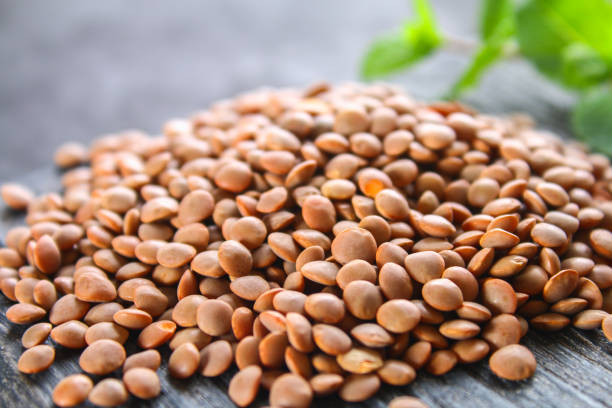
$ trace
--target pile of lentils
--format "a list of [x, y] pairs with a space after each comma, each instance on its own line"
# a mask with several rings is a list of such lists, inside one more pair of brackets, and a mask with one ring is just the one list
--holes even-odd
[[[526, 116], [501, 118], [483, 115], [457, 103], [419, 103], [392, 86], [316, 83], [305, 89], [260, 90], [222, 101], [188, 119], [168, 120], [161, 136], [132, 131], [101, 137], [88, 149], [74, 142], [60, 147], [54, 159], [63, 169], [63, 194], [51, 193], [35, 197], [29, 189], [12, 183], [2, 186], [2, 197], [9, 207], [27, 211], [26, 225], [11, 229], [0, 252], [1, 290], [14, 303], [5, 313], [12, 323], [30, 326], [23, 335], [18, 370], [29, 375], [49, 368], [59, 347], [79, 350], [82, 372], [64, 378], [56, 385], [52, 398], [59, 407], [74, 406], [86, 400], [103, 408], [123, 404], [131, 395], [146, 400], [160, 395], [160, 348], [169, 347], [168, 375], [182, 379], [198, 374], [211, 378], [239, 368], [229, 383], [229, 397], [240, 407], [249, 406], [264, 388], [273, 407], [309, 407], [314, 397], [337, 393], [344, 402], [363, 401], [375, 395], [383, 383], [401, 387], [414, 381], [419, 369], [441, 376], [457, 365], [488, 359], [491, 371], [505, 380], [522, 380], [534, 375], [537, 360], [520, 342], [530, 328], [553, 333], [570, 325], [583, 330], [601, 329], [612, 341], [612, 169], [608, 158], [534, 128]], [[407, 396], [391, 400], [391, 408], [426, 407], [420, 400]], [[124, 344], [132, 332], [141, 351], [127, 356]], [[89, 376], [109, 376], [95, 384]]]

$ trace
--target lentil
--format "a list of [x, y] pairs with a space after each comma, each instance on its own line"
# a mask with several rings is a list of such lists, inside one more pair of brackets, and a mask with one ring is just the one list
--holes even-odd
[[414, 397], [408, 396], [404, 396], [400, 397], [395, 397], [389, 404], [388, 408], [428, 408], [428, 405], [419, 399]]
[[491, 355], [489, 362], [491, 370], [498, 376], [505, 379], [517, 381], [531, 377], [536, 369], [536, 361], [532, 353], [524, 346], [517, 344], [512, 344], [501, 348]]
[[342, 386], [339, 391], [340, 398], [348, 402], [358, 402], [366, 400], [375, 394], [380, 387], [380, 380], [378, 376], [374, 374], [353, 374], [346, 378]]
[[233, 310], [227, 303], [217, 299], [208, 299], [210, 300], [205, 300], [197, 307], [196, 318], [198, 327], [205, 333], [212, 336], [218, 336], [227, 333], [231, 328], [231, 321]]
[[272, 406], [285, 407], [305, 408], [310, 406], [313, 397], [311, 388], [308, 382], [300, 376], [293, 374], [283, 374], [274, 381], [270, 390], [270, 402]]
[[87, 346], [86, 335], [89, 326], [79, 321], [73, 320], [60, 324], [51, 330], [51, 338], [57, 343], [68, 348], [80, 349]]
[[204, 347], [200, 352], [200, 361], [199, 370], [202, 375], [208, 377], [212, 377], [219, 376], [228, 369], [232, 362], [233, 353], [229, 342], [222, 340], [217, 340]]
[[61, 407], [71, 407], [80, 404], [86, 400], [93, 387], [93, 383], [91, 379], [85, 375], [81, 374], [74, 374], [63, 379], [54, 387], [52, 398], [55, 404]]
[[52, 329], [52, 325], [48, 323], [36, 323], [30, 327], [23, 333], [21, 341], [24, 348], [31, 348], [40, 344], [44, 342], [50, 334]]
[[118, 379], [110, 378], [106, 378], [96, 384], [90, 392], [88, 398], [90, 402], [98, 406], [107, 407], [114, 407], [126, 403], [129, 397], [129, 395], [122, 381]]
[[341, 387], [344, 380], [343, 377], [337, 374], [330, 374], [323, 373], [313, 376], [310, 380], [310, 385], [316, 395], [321, 396], [328, 395], [336, 391]]
[[23, 210], [27, 208], [30, 203], [34, 198], [33, 192], [26, 187], [18, 184], [12, 183], [3, 185], [0, 191], [2, 198], [6, 204], [10, 207], [15, 210]]
[[142, 399], [150, 399], [160, 395], [161, 389], [159, 378], [155, 372], [149, 368], [137, 367], [126, 371], [123, 375], [123, 382], [128, 391], [135, 396]]
[[243, 369], [236, 374], [234, 376], [230, 382], [228, 389], [228, 393], [233, 402], [240, 407], [245, 407], [251, 404], [257, 395], [262, 375], [262, 371], [260, 367], [256, 365], [251, 365]]
[[[0, 289], [15, 304], [5, 312], [10, 322], [30, 325], [48, 316], [50, 323], [37, 323], [24, 333], [18, 369], [31, 373], [50, 366], [54, 349], [42, 344], [50, 334], [58, 345], [82, 350], [80, 364], [86, 372], [104, 376], [123, 366], [124, 380], [106, 379], [94, 386], [86, 376], [70, 376], [58, 384], [52, 398], [60, 406], [72, 406], [89, 398], [95, 405], [110, 406], [125, 403], [129, 393], [148, 399], [161, 393], [156, 371], [162, 362], [156, 348], [168, 342], [172, 352], [168, 366], [171, 375], [184, 379], [198, 371], [207, 377], [222, 375], [234, 361], [241, 370], [230, 382], [229, 397], [241, 407], [253, 403], [260, 386], [270, 390], [271, 406], [309, 406], [315, 396], [337, 392], [344, 401], [359, 402], [376, 393], [382, 382], [400, 386], [412, 382], [419, 367], [440, 376], [459, 363], [474, 363], [490, 355], [490, 369], [500, 377], [515, 380], [531, 377], [537, 364], [530, 353], [517, 344], [529, 328], [553, 332], [570, 324], [585, 330], [601, 327], [610, 339], [612, 234], [609, 230], [610, 163], [511, 119], [485, 118], [452, 105], [419, 105], [386, 85], [332, 87], [321, 83], [302, 94], [269, 90], [225, 103], [191, 119], [168, 121], [161, 138], [109, 136], [88, 149], [68, 143], [54, 157], [60, 167], [91, 163], [64, 175], [65, 195], [49, 194], [37, 197], [23, 186], [3, 185], [2, 196], [10, 207], [27, 211], [27, 227], [14, 228], [6, 235], [7, 248], [0, 248]], [[132, 329], [141, 348], [154, 348], [126, 357], [124, 345]], [[390, 403], [391, 408], [425, 405], [405, 396]]]
[[169, 373], [176, 378], [187, 378], [194, 374], [199, 367], [200, 359], [200, 354], [198, 348], [192, 343], [183, 343], [174, 350], [171, 355], [168, 364]]
[[50, 367], [54, 360], [55, 356], [55, 350], [50, 345], [36, 345], [26, 350], [19, 359], [17, 366], [18, 370], [27, 374], [34, 374], [45, 370]]
[[379, 307], [376, 314], [376, 319], [379, 324], [386, 329], [394, 333], [404, 333], [413, 329], [421, 320], [421, 311], [411, 302], [404, 299], [393, 299], [386, 302]]
[[424, 300], [431, 306], [438, 310], [445, 311], [450, 311], [459, 309], [463, 302], [462, 292], [454, 282], [449, 279], [442, 278], [428, 281], [423, 287], [422, 292]]
[[100, 375], [108, 374], [121, 366], [125, 360], [126, 354], [122, 345], [114, 340], [106, 339], [102, 339], [93, 343], [84, 350], [79, 360], [79, 364], [83, 370], [91, 374]]
[[161, 357], [159, 352], [154, 349], [150, 349], [152, 350], [147, 350], [133, 354], [127, 357], [123, 365], [123, 371], [124, 373], [133, 368], [140, 367], [148, 368], [154, 371], [158, 369], [161, 364]]

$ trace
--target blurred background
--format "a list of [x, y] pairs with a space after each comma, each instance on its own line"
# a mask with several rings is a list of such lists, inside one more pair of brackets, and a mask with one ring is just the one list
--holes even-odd
[[[317, 80], [341, 81], [358, 79], [358, 68], [362, 55], [373, 38], [398, 26], [412, 13], [410, 2], [403, 0], [312, 0], [305, 2], [278, 0], [244, 1], [240, 0], [180, 1], [147, 0], [87, 2], [77, 0], [35, 1], [24, 2], [0, 0], [0, 181], [18, 180], [23, 174], [42, 167], [51, 167], [53, 152], [63, 142], [75, 140], [89, 142], [99, 135], [128, 128], [157, 132], [166, 119], [187, 115], [217, 100], [260, 86], [302, 86]], [[486, 74], [479, 88], [466, 95], [465, 101], [479, 109], [492, 113], [522, 111], [530, 113], [544, 127], [565, 134], [568, 110], [573, 99], [544, 79], [525, 62], [507, 60]], [[468, 54], [441, 51], [411, 71], [389, 78], [416, 96], [429, 100], [438, 98], [468, 62]], [[477, 0], [434, 0], [433, 4], [439, 24], [447, 34], [468, 41], [476, 36]]]

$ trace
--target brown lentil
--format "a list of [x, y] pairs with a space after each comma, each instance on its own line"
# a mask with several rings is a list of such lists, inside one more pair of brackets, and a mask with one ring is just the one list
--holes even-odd
[[307, 297], [304, 305], [304, 309], [308, 315], [317, 321], [330, 324], [338, 323], [345, 317], [345, 305], [343, 301], [336, 296], [330, 293], [316, 293]]
[[40, 344], [44, 342], [50, 334], [53, 326], [49, 323], [42, 322], [44, 323], [38, 323], [31, 326], [24, 332], [21, 339], [22, 345], [25, 348], [31, 348]]
[[338, 390], [342, 385], [344, 380], [343, 377], [337, 374], [332, 374], [323, 373], [313, 376], [309, 381], [312, 389], [316, 395], [321, 396], [328, 395]]
[[178, 217], [183, 226], [191, 223], [198, 222], [207, 218], [212, 214], [214, 207], [214, 199], [210, 193], [204, 190], [195, 190], [184, 196], [181, 201], [178, 208]]
[[[57, 325], [70, 320], [79, 320], [85, 316], [91, 306], [86, 302], [79, 299], [74, 294], [67, 294], [57, 300], [49, 312], [49, 319], [50, 323]], [[7, 319], [8, 317], [8, 311], [7, 313]]]
[[352, 374], [346, 378], [342, 386], [339, 391], [340, 398], [348, 402], [358, 402], [366, 400], [375, 394], [380, 387], [380, 378], [375, 374]]
[[161, 364], [161, 357], [159, 352], [154, 349], [150, 349], [152, 350], [147, 350], [133, 354], [127, 357], [123, 365], [123, 371], [124, 373], [133, 368], [140, 367], [148, 368], [154, 371], [158, 369]]
[[261, 277], [256, 275], [246, 276], [237, 278], [230, 283], [230, 290], [239, 297], [244, 299], [254, 301], [263, 293], [269, 289], [269, 285], [267, 281]]
[[343, 293], [343, 299], [348, 310], [353, 316], [363, 320], [369, 320], [375, 318], [378, 308], [382, 305], [383, 301], [381, 292], [379, 288], [370, 282], [363, 280], [356, 280], [349, 283], [346, 287]]
[[524, 346], [517, 344], [512, 344], [501, 348], [492, 354], [489, 360], [489, 364], [492, 371], [501, 378], [517, 381], [531, 377], [534, 373], [536, 368], [536, 361], [532, 353]]
[[332, 242], [331, 249], [332, 255], [336, 261], [343, 265], [355, 259], [361, 259], [369, 263], [374, 263], [377, 248], [375, 239], [369, 231], [358, 227], [345, 230], [336, 236]]
[[262, 371], [260, 367], [256, 365], [251, 365], [243, 369], [236, 373], [230, 382], [228, 389], [228, 395], [235, 404], [241, 407], [245, 407], [251, 404], [257, 395], [262, 375]]
[[124, 363], [126, 356], [125, 350], [121, 344], [113, 340], [107, 339], [100, 339], [88, 346], [83, 352], [79, 360], [79, 364], [83, 370], [91, 374], [100, 375], [105, 375], [117, 369]]
[[[198, 371], [207, 377], [223, 374], [234, 360], [241, 370], [230, 383], [229, 396], [241, 407], [253, 402], [260, 385], [271, 390], [270, 403], [275, 406], [308, 406], [314, 395], [338, 392], [345, 401], [362, 401], [377, 392], [381, 381], [397, 386], [410, 383], [421, 366], [438, 376], [457, 364], [480, 361], [492, 350], [491, 369], [502, 378], [521, 379], [533, 375], [535, 360], [517, 344], [529, 327], [550, 332], [571, 324], [585, 330], [601, 326], [609, 338], [612, 307], [612, 243], [608, 161], [526, 127], [525, 122], [478, 116], [456, 104], [420, 105], [390, 87], [351, 85], [336, 88], [321, 83], [302, 93], [266, 91], [224, 103], [189, 120], [169, 121], [161, 138], [112, 135], [89, 148], [67, 143], [54, 157], [60, 167], [92, 163], [64, 174], [65, 195], [52, 193], [37, 197], [19, 185], [3, 185], [2, 196], [10, 207], [27, 210], [27, 227], [13, 228], [6, 237], [7, 248], [0, 248], [0, 290], [16, 303], [5, 312], [12, 323], [33, 324], [48, 315], [50, 323], [38, 323], [25, 332], [21, 342], [27, 349], [17, 367], [28, 371], [47, 367], [48, 346], [41, 345], [50, 333], [54, 342], [69, 348], [84, 348], [80, 363], [87, 372], [106, 375], [123, 364], [125, 388], [119, 380], [103, 380], [94, 388], [86, 376], [70, 376], [55, 388], [53, 399], [61, 407], [82, 403], [89, 392], [92, 403], [108, 407], [126, 402], [129, 392], [145, 399], [159, 394], [160, 353], [150, 349], [126, 358], [123, 345], [132, 329], [141, 348], [170, 345], [169, 373], [183, 379]], [[391, 402], [390, 407], [425, 406], [405, 397]]]
[[352, 328], [350, 332], [353, 337], [365, 346], [373, 348], [379, 348], [388, 346], [394, 343], [394, 339], [392, 335], [387, 332], [387, 331], [377, 324], [371, 323], [362, 323]]
[[180, 267], [190, 262], [196, 253], [196, 249], [189, 245], [180, 243], [168, 243], [158, 249], [156, 256], [158, 263], [163, 266], [171, 268]]
[[462, 293], [464, 301], [472, 301], [477, 297], [479, 290], [479, 286], [478, 282], [472, 273], [460, 266], [451, 266], [444, 270], [442, 277], [453, 281], [460, 289]]
[[515, 292], [511, 285], [502, 279], [490, 278], [484, 281], [481, 286], [481, 295], [484, 307], [485, 306], [495, 314], [500, 313], [514, 313], [517, 307], [517, 301]]
[[2, 198], [6, 204], [10, 207], [15, 210], [23, 210], [27, 208], [30, 203], [34, 198], [33, 192], [26, 187], [19, 184], [12, 183], [8, 183], [3, 185], [0, 191]]
[[489, 344], [485, 341], [480, 339], [467, 339], [465, 340], [461, 340], [452, 345], [452, 349], [457, 356], [460, 362], [465, 363], [473, 363], [478, 361], [484, 358], [488, 355], [490, 348]]
[[60, 407], [70, 407], [78, 405], [85, 401], [93, 387], [93, 383], [91, 379], [85, 375], [81, 374], [74, 374], [62, 379], [54, 388], [52, 396], [53, 402]]
[[404, 360], [410, 364], [413, 368], [418, 369], [422, 367], [426, 363], [430, 356], [432, 349], [432, 344], [427, 341], [417, 341], [407, 348], [404, 354]]
[[227, 303], [216, 299], [210, 299], [204, 301], [198, 306], [196, 318], [198, 327], [205, 333], [212, 336], [218, 336], [227, 333], [231, 328], [231, 321], [233, 310]]
[[88, 330], [88, 326], [80, 321], [73, 320], [61, 324], [52, 329], [50, 334], [52, 339], [57, 343], [68, 348], [80, 349], [86, 347], [88, 344], [86, 340], [86, 334]]
[[307, 353], [313, 351], [314, 345], [312, 335], [312, 327], [309, 321], [303, 315], [296, 313], [288, 313], [286, 317], [286, 324], [288, 340], [291, 345], [299, 351], [305, 352]]
[[521, 335], [521, 328], [519, 320], [513, 314], [499, 314], [491, 319], [483, 329], [482, 332], [482, 337], [489, 342], [494, 349], [500, 348], [510, 344], [515, 344], [519, 342]]
[[79, 274], [75, 281], [74, 294], [80, 300], [88, 302], [109, 302], [114, 300], [117, 296], [117, 292], [115, 287], [111, 281], [101, 274], [90, 272]]
[[411, 298], [413, 291], [413, 285], [410, 277], [405, 268], [398, 264], [393, 262], [387, 262], [380, 268], [378, 276], [380, 288], [387, 299], [407, 299]]
[[48, 345], [36, 345], [24, 351], [19, 359], [17, 366], [18, 370], [27, 374], [34, 374], [45, 370], [50, 367], [54, 360], [55, 356], [55, 352], [54, 348]]
[[148, 326], [152, 321], [151, 315], [144, 311], [138, 309], [132, 308], [122, 309], [116, 312], [113, 316], [114, 322], [120, 325], [129, 329], [142, 329]]
[[539, 315], [532, 318], [529, 322], [530, 326], [537, 330], [546, 331], [557, 331], [562, 329], [570, 324], [571, 320], [567, 317], [563, 315], [555, 313], [544, 313]]
[[305, 199], [302, 205], [302, 216], [305, 222], [310, 228], [324, 232], [330, 231], [336, 222], [336, 211], [331, 201], [325, 197], [317, 195], [311, 195]]
[[549, 303], [554, 303], [569, 296], [577, 287], [579, 278], [578, 273], [572, 269], [566, 269], [555, 274], [547, 281], [542, 291], [542, 295], [544, 300]]
[[457, 315], [461, 318], [477, 322], [484, 322], [490, 319], [492, 314], [488, 308], [478, 303], [472, 302], [467, 301], [462, 304], [461, 308], [456, 310]]
[[325, 285], [334, 285], [336, 282], [339, 269], [335, 263], [326, 261], [313, 261], [305, 264], [301, 267], [300, 271], [304, 277], [312, 281]]
[[46, 315], [46, 311], [42, 308], [31, 304], [25, 303], [18, 303], [8, 308], [6, 312], [6, 316], [8, 320], [14, 323], [19, 324], [30, 324], [35, 322], [41, 319]]
[[572, 323], [574, 327], [585, 330], [592, 330], [601, 327], [603, 321], [609, 314], [602, 310], [590, 309], [579, 312], [572, 320]]
[[358, 259], [356, 259], [342, 266], [339, 270], [336, 276], [336, 281], [339, 287], [343, 289], [351, 282], [357, 280], [364, 280], [375, 283], [377, 275], [374, 267], [365, 261]]
[[429, 406], [419, 399], [415, 397], [407, 396], [402, 396], [400, 397], [396, 397], [389, 402], [388, 408], [429, 408]]
[[126, 371], [123, 375], [123, 382], [128, 391], [135, 396], [142, 399], [150, 399], [159, 395], [161, 391], [161, 387], [158, 375], [151, 369], [143, 367], [137, 367]]
[[384, 382], [391, 385], [400, 386], [406, 385], [414, 381], [416, 374], [415, 369], [405, 362], [398, 360], [387, 360], [380, 369], [378, 369], [377, 373], [382, 380]]
[[204, 347], [200, 352], [200, 360], [199, 371], [203, 376], [210, 377], [219, 376], [228, 369], [232, 362], [233, 358], [233, 354], [231, 346], [226, 340], [218, 340], [211, 343]]
[[313, 396], [312, 390], [308, 382], [298, 375], [288, 373], [280, 376], [272, 383], [272, 387], [270, 389], [270, 405], [277, 407], [286, 407], [305, 408], [310, 406]]
[[109, 339], [114, 340], [124, 345], [130, 333], [125, 329], [118, 325], [112, 322], [101, 322], [95, 324], [88, 328], [85, 334], [84, 338], [87, 345], [91, 344], [96, 341], [105, 338]]
[[105, 407], [113, 407], [121, 405], [127, 402], [129, 395], [122, 381], [114, 378], [106, 378], [96, 384], [90, 392], [88, 398], [90, 402], [98, 406]]
[[376, 319], [379, 324], [386, 329], [394, 333], [404, 333], [413, 329], [421, 320], [421, 311], [411, 302], [404, 299], [393, 299], [386, 302], [379, 307], [376, 315]]
[[450, 371], [458, 362], [458, 358], [456, 354], [451, 350], [437, 350], [432, 353], [426, 366], [426, 370], [431, 374], [436, 375], [442, 375]]
[[167, 320], [159, 320], [148, 325], [141, 331], [138, 337], [138, 345], [142, 348], [156, 348], [169, 341], [175, 333], [176, 325], [174, 322]]
[[169, 372], [173, 377], [180, 378], [188, 378], [196, 372], [199, 366], [200, 360], [200, 354], [198, 348], [192, 343], [184, 343], [175, 349], [172, 353], [168, 362], [168, 368]]
[[425, 251], [421, 252], [415, 253], [406, 256], [404, 262], [406, 269], [412, 278], [418, 282], [424, 284], [430, 280], [440, 278], [444, 270], [444, 259], [438, 253], [431, 251]]
[[442, 324], [439, 328], [440, 333], [446, 337], [455, 340], [466, 340], [476, 336], [480, 332], [480, 328], [477, 324], [467, 320], [457, 319], [455, 320], [449, 320]]
[[312, 327], [312, 334], [314, 342], [321, 350], [330, 355], [337, 355], [345, 353], [349, 351], [352, 343], [350, 337], [343, 331], [337, 327], [325, 324], [317, 324]]
[[91, 325], [102, 322], [113, 322], [113, 315], [119, 310], [124, 309], [120, 304], [113, 302], [109, 303], [104, 303], [93, 306], [87, 313], [84, 317], [83, 320], [86, 324]]
[[450, 311], [459, 309], [463, 302], [463, 298], [461, 290], [454, 282], [449, 279], [442, 278], [440, 279], [434, 279], [429, 281], [424, 285], [422, 290], [423, 298], [428, 304], [438, 310], [445, 311]]

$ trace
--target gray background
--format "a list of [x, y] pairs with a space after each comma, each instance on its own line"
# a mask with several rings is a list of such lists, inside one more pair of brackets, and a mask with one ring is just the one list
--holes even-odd
[[[0, 1], [0, 181], [19, 180], [39, 192], [57, 190], [58, 179], [51, 166], [53, 152], [61, 143], [72, 140], [89, 142], [98, 135], [133, 127], [156, 133], [167, 118], [188, 115], [214, 101], [260, 86], [299, 86], [321, 79], [336, 81], [357, 79], [358, 62], [371, 38], [397, 26], [410, 15], [409, 1], [323, 0], [298, 1], [272, 0], [164, 1], [160, 0], [50, 1]], [[409, 387], [384, 387], [377, 397], [361, 404], [344, 404], [335, 398], [315, 402], [320, 407], [384, 407], [392, 397], [409, 393], [421, 397], [432, 407], [609, 407], [612, 384], [612, 347], [599, 332], [582, 332], [572, 329], [554, 335], [531, 333], [524, 339], [538, 359], [538, 370], [531, 380], [515, 383], [498, 379], [488, 370], [486, 362], [459, 367], [441, 378], [422, 373]], [[480, 87], [464, 99], [487, 113], [527, 111], [543, 126], [567, 135], [567, 119], [572, 98], [542, 78], [522, 61], [505, 61], [488, 73]], [[51, 406], [49, 394], [60, 378], [79, 371], [76, 353], [58, 347], [56, 362], [48, 371], [28, 377], [15, 370], [24, 328], [10, 324], [3, 315], [10, 302], [0, 296], [0, 407]], [[226, 391], [232, 372], [211, 380], [197, 376], [185, 381], [173, 380], [161, 367], [162, 395], [150, 403], [131, 401], [130, 406], [173, 407], [231, 407]], [[434, 99], [443, 93], [469, 60], [466, 54], [441, 52], [412, 71], [391, 78], [419, 98]], [[476, 37], [476, 1], [434, 0], [436, 15], [446, 34], [468, 40]], [[4, 237], [8, 228], [23, 221], [14, 213], [0, 207], [0, 237]], [[265, 394], [261, 394], [257, 406], [265, 405]]]
[[[155, 133], [167, 118], [186, 115], [207, 106], [210, 102], [261, 86], [300, 86], [319, 79], [338, 81], [356, 79], [360, 57], [373, 37], [397, 26], [412, 13], [408, 0], [319, 0], [299, 1], [277, 0], [224, 0], [194, 1], [130, 0], [80, 1], [76, 0], [36, 1], [0, 1], [0, 181], [14, 179], [24, 172], [48, 165], [55, 149], [63, 142], [71, 140], [90, 141], [98, 135], [128, 128], [138, 128]], [[548, 83], [524, 63], [509, 61], [499, 65], [487, 75], [481, 87], [465, 99], [487, 112], [529, 111], [546, 127], [563, 130], [570, 98]], [[412, 71], [389, 79], [403, 85], [416, 96], [432, 99], [441, 95], [467, 62], [467, 55], [441, 52]], [[448, 34], [463, 38], [475, 38], [477, 0], [442, 0], [433, 2], [440, 25]]]

